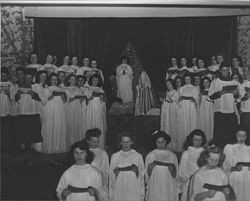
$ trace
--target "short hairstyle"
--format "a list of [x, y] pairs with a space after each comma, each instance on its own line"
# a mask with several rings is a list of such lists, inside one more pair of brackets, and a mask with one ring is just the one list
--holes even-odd
[[207, 142], [207, 140], [205, 134], [202, 130], [198, 129], [196, 129], [192, 131], [186, 138], [186, 140], [184, 144], [184, 148], [186, 151], [189, 146], [193, 146], [193, 138], [196, 134], [196, 136], [201, 136], [202, 138], [202, 142], [201, 147], [203, 147]]
[[225, 155], [223, 154], [222, 149], [216, 146], [211, 146], [213, 147], [210, 147], [201, 152], [201, 153], [197, 161], [197, 163], [198, 167], [202, 167], [207, 164], [207, 159], [209, 158], [209, 154], [212, 153], [218, 154], [220, 155], [219, 160], [218, 167], [222, 167], [221, 166], [223, 163], [225, 159]]
[[85, 141], [87, 140], [84, 140], [76, 142], [71, 146], [71, 151], [73, 155], [73, 153], [76, 148], [80, 148], [78, 149], [83, 150], [87, 152], [86, 160], [85, 158], [86, 163], [91, 164], [94, 159], [94, 153], [89, 150], [89, 146], [87, 142]]
[[237, 143], [237, 137], [236, 136], [239, 131], [243, 131], [246, 132], [246, 137], [247, 135], [246, 142], [244, 143], [249, 144], [250, 139], [248, 139], [248, 132], [247, 128], [243, 125], [239, 125], [236, 130], [233, 136], [232, 137], [232, 141], [233, 145], [235, 143]]
[[206, 80], [208, 80], [210, 83], [210, 85], [212, 81], [211, 80], [209, 77], [205, 77], [201, 79], [200, 85], [200, 89], [202, 90], [206, 89], [205, 88], [203, 84], [203, 81]]
[[42, 74], [46, 74], [47, 79], [48, 78], [48, 74], [46, 70], [41, 70], [40, 72], [39, 70], [36, 76], [35, 82], [38, 83], [40, 82], [40, 75]]
[[130, 138], [134, 143], [135, 141], [135, 139], [131, 132], [127, 130], [124, 130], [120, 132], [117, 138], [117, 146], [120, 150], [121, 146], [121, 142], [123, 137], [126, 137]]
[[236, 58], [239, 62], [239, 65], [242, 67], [243, 64], [242, 59], [240, 56], [236, 55], [235, 54], [232, 58], [232, 59]]
[[102, 79], [100, 75], [96, 73], [92, 75], [89, 79], [88, 83], [91, 87], [92, 86], [92, 82], [94, 78], [98, 78], [99, 82], [98, 83], [98, 87], [102, 87], [102, 83], [103, 85], [102, 80]]
[[185, 73], [184, 77], [183, 75], [183, 81], [185, 85], [185, 79], [186, 77], [190, 77], [191, 81], [192, 84], [193, 82], [193, 78], [192, 74], [188, 72], [189, 73]]
[[170, 82], [172, 85], [175, 90], [176, 88], [175, 80], [174, 80], [170, 78], [169, 77], [166, 81], [166, 82]]
[[[51, 79], [52, 77], [56, 77], [58, 81], [59, 81], [59, 78], [58, 78], [56, 73], [51, 73], [48, 80], [48, 86], [51, 86]], [[59, 86], [59, 82], [58, 83]]]
[[91, 137], [98, 137], [98, 139], [101, 135], [101, 130], [97, 128], [92, 128], [94, 129], [88, 129], [86, 132], [86, 139], [89, 140], [90, 140]]
[[220, 64], [219, 68], [220, 70], [225, 67], [228, 68], [229, 68], [229, 65], [225, 63], [221, 63], [223, 64]]
[[168, 145], [171, 141], [171, 137], [165, 132], [161, 130], [158, 131], [156, 131], [153, 135], [155, 143], [156, 142], [158, 138], [162, 138], [166, 141], [166, 145]]
[[[174, 81], [175, 82], [175, 86], [176, 84], [177, 79], [180, 79], [181, 81], [182, 87], [184, 83], [184, 82], [182, 77], [178, 76], [177, 76]], [[177, 86], [176, 85], [176, 87], [177, 87]]]

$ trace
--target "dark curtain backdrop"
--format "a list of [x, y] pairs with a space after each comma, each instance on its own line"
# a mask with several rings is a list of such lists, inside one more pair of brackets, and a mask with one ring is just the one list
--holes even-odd
[[193, 56], [202, 57], [208, 62], [210, 57], [219, 53], [224, 55], [227, 62], [231, 61], [231, 56], [235, 53], [236, 41], [236, 17], [208, 17], [204, 18], [105, 18], [65, 19], [35, 18], [35, 50], [38, 54], [41, 62], [44, 62], [46, 54], [51, 53], [57, 56], [58, 60], [57, 65], [62, 65], [62, 59], [64, 55], [76, 55], [79, 59], [79, 63], [82, 64], [82, 58], [86, 56], [97, 59], [100, 67], [103, 71], [107, 81], [109, 75], [113, 74], [122, 52], [127, 41], [131, 41], [142, 62], [144, 67], [148, 73], [156, 90], [163, 90], [165, 86], [164, 82], [166, 69], [169, 65], [169, 61], [172, 56], [180, 57], [185, 56], [189, 58]]

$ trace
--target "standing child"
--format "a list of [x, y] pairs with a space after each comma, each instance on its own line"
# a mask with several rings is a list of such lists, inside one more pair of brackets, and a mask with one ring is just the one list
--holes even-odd
[[61, 201], [99, 201], [103, 199], [102, 181], [101, 176], [98, 170], [89, 164], [93, 161], [94, 155], [89, 149], [89, 147], [86, 141], [82, 141], [77, 143], [73, 144], [71, 150], [73, 154], [75, 160], [75, 164], [68, 169], [64, 172], [60, 179], [56, 190], [58, 199]]
[[86, 138], [89, 145], [90, 149], [94, 154], [94, 159], [91, 164], [92, 165], [98, 169], [101, 172], [103, 184], [103, 188], [106, 193], [105, 200], [108, 200], [108, 193], [109, 167], [109, 160], [107, 152], [103, 149], [99, 147], [101, 133], [100, 129], [96, 128], [92, 129], [87, 130], [86, 134]]
[[143, 160], [142, 155], [135, 151], [132, 147], [133, 143], [132, 138], [128, 132], [122, 132], [120, 136], [120, 141], [122, 149], [120, 151], [113, 154], [111, 159], [110, 168], [110, 175], [109, 192], [111, 201], [143, 201], [145, 196], [144, 195], [144, 164]]
[[[226, 156], [226, 159], [224, 163], [224, 168], [226, 172], [227, 172], [229, 177], [229, 181], [233, 188], [234, 188], [237, 199], [237, 201], [244, 201], [249, 200], [250, 196], [249, 185], [250, 187], [250, 146], [246, 145], [247, 140], [247, 133], [245, 129], [239, 128], [235, 135], [235, 143], [226, 145], [224, 149], [224, 152]], [[243, 164], [239, 163], [243, 162]]]
[[206, 143], [206, 137], [203, 131], [197, 129], [193, 131], [187, 136], [187, 138], [184, 147], [185, 151], [183, 153], [181, 157], [178, 175], [179, 185], [179, 189], [181, 193], [182, 191], [181, 201], [188, 201], [188, 189], [190, 181], [190, 180], [193, 175], [199, 168], [197, 164], [197, 161], [199, 157], [201, 152], [204, 150], [203, 147]]
[[208, 141], [212, 140], [213, 136], [213, 128], [214, 124], [213, 115], [213, 104], [208, 95], [208, 93], [210, 86], [211, 82], [210, 78], [206, 77], [202, 79], [200, 89], [200, 104], [199, 113], [198, 124], [198, 128], [204, 131]]
[[67, 132], [67, 144], [70, 146], [77, 141], [79, 141], [83, 139], [84, 135], [83, 130], [81, 104], [83, 100], [83, 98], [82, 93], [80, 88], [76, 86], [76, 77], [74, 74], [70, 74], [68, 78], [69, 85], [70, 86], [66, 88], [67, 99], [66, 112]]
[[43, 152], [48, 153], [58, 153], [65, 152], [68, 150], [66, 142], [66, 122], [64, 102], [66, 102], [66, 95], [64, 91], [61, 87], [58, 86], [58, 79], [56, 74], [52, 73], [49, 78], [49, 87], [45, 89], [45, 95], [44, 104], [45, 102], [43, 118], [44, 116], [44, 119], [42, 128], [43, 142]]
[[164, 98], [163, 103], [161, 109], [161, 130], [164, 131], [170, 135], [172, 140], [171, 145], [172, 143], [173, 148], [176, 148], [177, 142], [176, 136], [177, 137], [178, 136], [177, 133], [177, 111], [179, 107], [178, 104], [178, 93], [175, 89], [175, 87], [174, 80], [170, 79], [169, 78], [166, 82], [167, 91], [165, 99]]
[[100, 76], [101, 75], [95, 74], [90, 77], [88, 82], [89, 86], [85, 91], [85, 95], [87, 96], [88, 100], [86, 111], [86, 129], [89, 129], [98, 128], [102, 131], [100, 138], [100, 145], [103, 149], [105, 145], [106, 125], [106, 106], [104, 100], [104, 96], [105, 94], [101, 87], [102, 85], [102, 80]]
[[146, 176], [147, 188], [146, 201], [178, 201], [178, 194], [175, 177], [178, 170], [178, 164], [176, 155], [172, 152], [167, 149], [167, 145], [171, 142], [171, 137], [163, 131], [158, 131], [155, 135], [154, 133], [155, 143], [157, 148], [149, 153], [146, 158], [146, 161], [145, 165], [147, 170]]

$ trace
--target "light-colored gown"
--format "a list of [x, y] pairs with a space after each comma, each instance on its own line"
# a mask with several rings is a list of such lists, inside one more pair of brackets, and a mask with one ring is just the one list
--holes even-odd
[[131, 102], [133, 101], [133, 91], [132, 87], [133, 75], [133, 71], [132, 67], [126, 64], [122, 64], [118, 66], [116, 70], [117, 90], [117, 97], [118, 97], [122, 99], [124, 103]]
[[[65, 189], [70, 185], [74, 187], [80, 188], [84, 188], [93, 187], [98, 190], [98, 193], [100, 197], [100, 200], [102, 200], [103, 194], [102, 185], [102, 181], [101, 176], [98, 170], [92, 166], [88, 164], [82, 166], [78, 165], [74, 165], [72, 166], [64, 172], [60, 179], [56, 190], [58, 197], [61, 197], [61, 194], [63, 191]], [[85, 193], [72, 193], [67, 197], [66, 201], [96, 201], [94, 197], [90, 196], [88, 192], [83, 192]]]
[[[179, 108], [178, 101], [179, 95], [178, 97], [178, 92], [175, 90], [172, 91], [167, 91], [165, 100], [164, 101], [161, 108], [161, 129], [171, 136], [171, 144], [174, 149], [177, 148], [177, 136], [178, 138], [177, 129], [177, 111]], [[169, 102], [172, 101], [174, 102]]]
[[[196, 194], [207, 191], [209, 190], [202, 187], [205, 183], [215, 185], [227, 185], [228, 183], [228, 178], [226, 174], [221, 168], [209, 169], [207, 167], [203, 167], [198, 170], [198, 171], [194, 176], [191, 182], [191, 187], [190, 191], [191, 201], [194, 201], [194, 196], [195, 198]], [[226, 199], [224, 193], [217, 191], [214, 197], [210, 198], [206, 198], [202, 201], [226, 201]]]
[[227, 172], [229, 177], [229, 181], [234, 190], [236, 195], [237, 201], [245, 201], [249, 200], [250, 196], [250, 188], [249, 190], [250, 184], [250, 172], [248, 167], [243, 167], [241, 171], [237, 171], [231, 172], [231, 167], [235, 166], [237, 162], [250, 162], [250, 146], [248, 146], [244, 144], [240, 145], [241, 144], [227, 144], [224, 149], [224, 153], [226, 157], [224, 164], [224, 168], [226, 172]]
[[11, 94], [10, 89], [12, 84], [10, 84], [12, 83], [8, 81], [6, 82], [0, 82], [0, 105], [1, 103], [0, 112], [0, 116], [3, 117], [4, 117], [10, 114], [11, 108], [11, 102], [10, 98], [12, 97], [8, 97], [5, 93], [4, 90], [6, 90], [10, 92]]
[[44, 107], [44, 112], [43, 116], [44, 118], [42, 128], [43, 143], [42, 146], [43, 152], [48, 153], [59, 153], [68, 151], [68, 148], [66, 142], [66, 124], [65, 109], [64, 104], [61, 97], [59, 96], [55, 96], [52, 100], [48, 100], [48, 99], [52, 94], [53, 91], [60, 92], [64, 92], [64, 90], [57, 86], [49, 86], [45, 91], [45, 101], [46, 103]]
[[[93, 97], [88, 103], [86, 106], [86, 130], [95, 128], [99, 128], [101, 130], [100, 143], [100, 147], [104, 148], [105, 144], [105, 137], [107, 128], [106, 117], [106, 107], [105, 102], [102, 101], [100, 97]], [[95, 92], [98, 93], [104, 93], [104, 91], [99, 87], [93, 87], [89, 86], [87, 90], [85, 90], [85, 95], [89, 98], [91, 98], [93, 93]]]
[[94, 159], [91, 164], [93, 166], [98, 169], [101, 173], [103, 185], [103, 189], [105, 193], [105, 200], [108, 200], [108, 192], [109, 174], [109, 170], [110, 172], [109, 165], [109, 160], [108, 155], [106, 151], [100, 148], [96, 148], [94, 149], [90, 148], [90, 152], [91, 150], [94, 154]]
[[[156, 165], [153, 169], [150, 177], [149, 178], [146, 172], [146, 176], [147, 187], [146, 200], [149, 201], [178, 201], [178, 192], [176, 180], [177, 179], [173, 178], [167, 166], [158, 166]], [[168, 150], [162, 150], [156, 149], [152, 151], [147, 155], [145, 165], [145, 166], [147, 170], [149, 164], [155, 161], [158, 161], [166, 163], [172, 163], [176, 168], [176, 173], [178, 170], [178, 164], [176, 155], [172, 152]]]
[[[144, 183], [144, 164], [142, 156], [139, 153], [132, 149], [133, 150], [131, 150], [127, 152], [122, 151], [122, 150], [112, 155], [110, 166], [110, 179], [109, 188], [110, 200], [113, 201], [143, 201], [145, 196]], [[132, 165], [132, 164], [136, 165], [139, 171], [139, 176], [137, 177], [135, 173], [131, 171], [123, 171], [119, 173], [117, 177], [115, 176], [114, 171], [115, 168], [118, 167], [120, 168], [125, 167]]]
[[183, 144], [186, 140], [186, 136], [190, 134], [190, 132], [197, 128], [198, 126], [198, 109], [199, 97], [199, 93], [196, 87], [191, 84], [186, 84], [179, 89], [179, 97], [183, 96], [188, 97], [192, 97], [195, 99], [195, 103], [190, 100], [183, 100], [179, 102], [180, 107], [178, 112], [177, 113], [177, 120], [178, 118], [177, 125], [177, 130], [178, 128], [177, 134], [179, 134], [176, 139], [177, 139], [177, 146], [178, 150], [182, 150]]
[[178, 175], [179, 187], [179, 192], [182, 192], [181, 201], [188, 201], [188, 189], [190, 181], [191, 175], [192, 177], [199, 168], [197, 164], [197, 161], [200, 155], [200, 153], [205, 149], [201, 148], [195, 148], [191, 146], [189, 146], [187, 150], [183, 152], [180, 162]]
[[213, 102], [210, 100], [208, 95], [206, 95], [200, 94], [201, 101], [200, 104], [198, 120], [198, 128], [204, 131], [208, 141], [212, 140], [213, 138], [214, 117], [213, 110]]
[[84, 137], [83, 130], [81, 104], [80, 99], [75, 99], [71, 102], [69, 102], [70, 99], [75, 97], [76, 96], [81, 96], [82, 94], [80, 88], [76, 87], [67, 87], [65, 93], [66, 91], [67, 96], [66, 111], [67, 133], [67, 142], [68, 146], [70, 146], [76, 142], [79, 141], [83, 140]]

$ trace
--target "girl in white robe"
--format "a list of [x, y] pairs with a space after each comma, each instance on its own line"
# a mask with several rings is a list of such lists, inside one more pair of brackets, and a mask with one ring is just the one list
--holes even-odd
[[58, 84], [58, 80], [57, 75], [53, 73], [54, 74], [51, 74], [49, 79], [50, 85], [45, 91], [45, 95], [44, 104], [45, 104], [43, 117], [44, 117], [42, 128], [42, 134], [43, 138], [42, 151], [49, 154], [52, 153], [60, 153], [68, 151], [68, 148], [66, 142], [66, 122], [64, 102], [66, 102], [66, 95], [63, 89], [56, 84]]
[[[191, 201], [218, 201], [235, 200], [234, 196], [230, 197], [231, 194], [234, 194], [233, 190], [228, 186], [229, 183], [228, 178], [226, 174], [220, 167], [220, 166], [223, 162], [224, 157], [222, 153], [218, 147], [212, 147], [210, 148], [205, 150], [201, 153], [199, 158], [198, 161], [198, 165], [200, 168], [194, 175], [191, 181], [189, 194], [190, 196]], [[221, 191], [205, 188], [204, 184], [207, 184], [219, 186], [226, 186]]]
[[85, 91], [88, 102], [86, 106], [86, 130], [95, 128], [99, 128], [102, 132], [100, 138], [100, 147], [104, 148], [105, 144], [107, 126], [106, 119], [106, 106], [104, 101], [104, 97], [105, 93], [102, 89], [101, 87], [102, 85], [102, 81], [100, 75], [96, 74], [94, 74], [94, 75], [90, 77], [88, 82], [89, 86]]
[[209, 88], [210, 88], [211, 81], [208, 77], [204, 77], [201, 82], [200, 99], [200, 103], [198, 123], [198, 128], [204, 131], [206, 136], [208, 140], [209, 141], [213, 139], [213, 132], [214, 122], [213, 115], [214, 117], [213, 110], [213, 103], [210, 99], [208, 95]]
[[65, 91], [67, 96], [66, 112], [67, 132], [67, 142], [68, 146], [70, 146], [74, 143], [83, 139], [84, 138], [83, 127], [82, 121], [83, 121], [82, 117], [81, 104], [83, 100], [83, 98], [82, 93], [80, 88], [76, 86], [76, 76], [73, 74], [68, 76], [68, 81], [70, 85]]
[[180, 109], [179, 109], [177, 117], [178, 121], [178, 129], [177, 134], [179, 134], [179, 136], [177, 136], [177, 146], [178, 150], [182, 150], [183, 144], [185, 141], [187, 135], [192, 131], [198, 127], [198, 113], [199, 97], [199, 93], [196, 87], [191, 84], [191, 78], [189, 75], [185, 75], [184, 79], [185, 81], [185, 85], [180, 88], [179, 93], [179, 101]]
[[123, 60], [122, 58], [122, 64], [119, 65], [116, 70], [117, 89], [117, 97], [121, 98], [123, 101], [123, 103], [133, 102], [133, 90], [132, 86], [133, 76], [133, 70], [131, 66], [127, 64], [129, 63], [125, 57]]
[[163, 103], [161, 109], [161, 130], [166, 132], [167, 133], [171, 136], [171, 145], [175, 150], [177, 147], [177, 135], [178, 137], [177, 130], [177, 111], [179, 108], [178, 101], [179, 97], [178, 96], [178, 92], [174, 89], [175, 87], [174, 81], [170, 79], [169, 78], [166, 82], [167, 91], [165, 99], [164, 98]]
[[174, 80], [176, 78], [177, 74], [178, 67], [177, 62], [177, 58], [173, 57], [171, 59], [171, 67], [168, 68], [166, 74], [166, 80], [168, 80], [170, 78]]
[[78, 62], [78, 58], [75, 56], [73, 56], [71, 60], [71, 66], [70, 64], [71, 69], [75, 70], [74, 71], [74, 73], [75, 75], [78, 70], [79, 68]]
[[25, 67], [27, 68], [36, 69], [37, 73], [39, 71], [42, 66], [41, 64], [38, 64], [38, 58], [36, 53], [32, 53], [30, 56], [30, 59], [31, 63]]
[[48, 73], [49, 76], [51, 73], [57, 73], [58, 71], [58, 69], [56, 65], [55, 66], [56, 61], [56, 57], [49, 54], [50, 55], [47, 55], [46, 59], [46, 63], [39, 69], [42, 70], [46, 70]]
[[108, 192], [109, 174], [109, 160], [107, 152], [103, 149], [99, 147], [101, 133], [100, 129], [96, 128], [92, 129], [87, 130], [86, 135], [86, 139], [89, 145], [90, 149], [94, 154], [94, 159], [91, 164], [93, 166], [99, 170], [102, 176], [103, 188], [103, 189], [105, 193], [105, 200], [108, 200]]
[[206, 137], [203, 131], [197, 129], [193, 131], [187, 136], [187, 139], [184, 147], [185, 151], [182, 154], [180, 162], [178, 176], [179, 186], [179, 190], [182, 194], [181, 199], [181, 201], [188, 201], [188, 189], [190, 181], [190, 179], [196, 172], [199, 168], [197, 164], [197, 161], [200, 155], [200, 154], [204, 149], [203, 147], [206, 143]]
[[250, 165], [246, 166], [236, 164], [239, 162], [245, 162], [249, 164], [250, 164], [250, 146], [246, 145], [247, 138], [247, 134], [246, 130], [240, 128], [236, 133], [236, 143], [234, 144], [229, 144], [225, 146], [224, 151], [225, 156], [226, 154], [226, 159], [224, 163], [224, 169], [227, 173], [229, 177], [229, 181], [233, 188], [234, 188], [237, 199], [237, 201], [244, 201], [249, 200], [250, 196], [250, 192], [249, 188], [250, 184]]
[[178, 164], [176, 155], [165, 147], [171, 142], [171, 137], [162, 131], [158, 131], [154, 136], [157, 148], [149, 153], [146, 157], [145, 168], [146, 166], [146, 180], [147, 186], [146, 201], [178, 201], [178, 192], [177, 185], [175, 177], [178, 170]]
[[61, 201], [63, 200], [70, 201], [99, 201], [103, 200], [102, 180], [100, 173], [97, 169], [90, 165], [94, 157], [92, 152], [89, 149], [88, 145], [86, 141], [76, 142], [72, 147], [72, 151], [76, 163], [64, 172], [60, 179], [56, 190], [58, 199]]
[[143, 201], [145, 196], [144, 183], [144, 164], [143, 160], [142, 155], [137, 152], [133, 149], [131, 149], [133, 142], [131, 137], [129, 133], [123, 132], [121, 135], [120, 141], [122, 148], [121, 150], [113, 154], [111, 158], [110, 169], [110, 174], [109, 193], [111, 201]]

